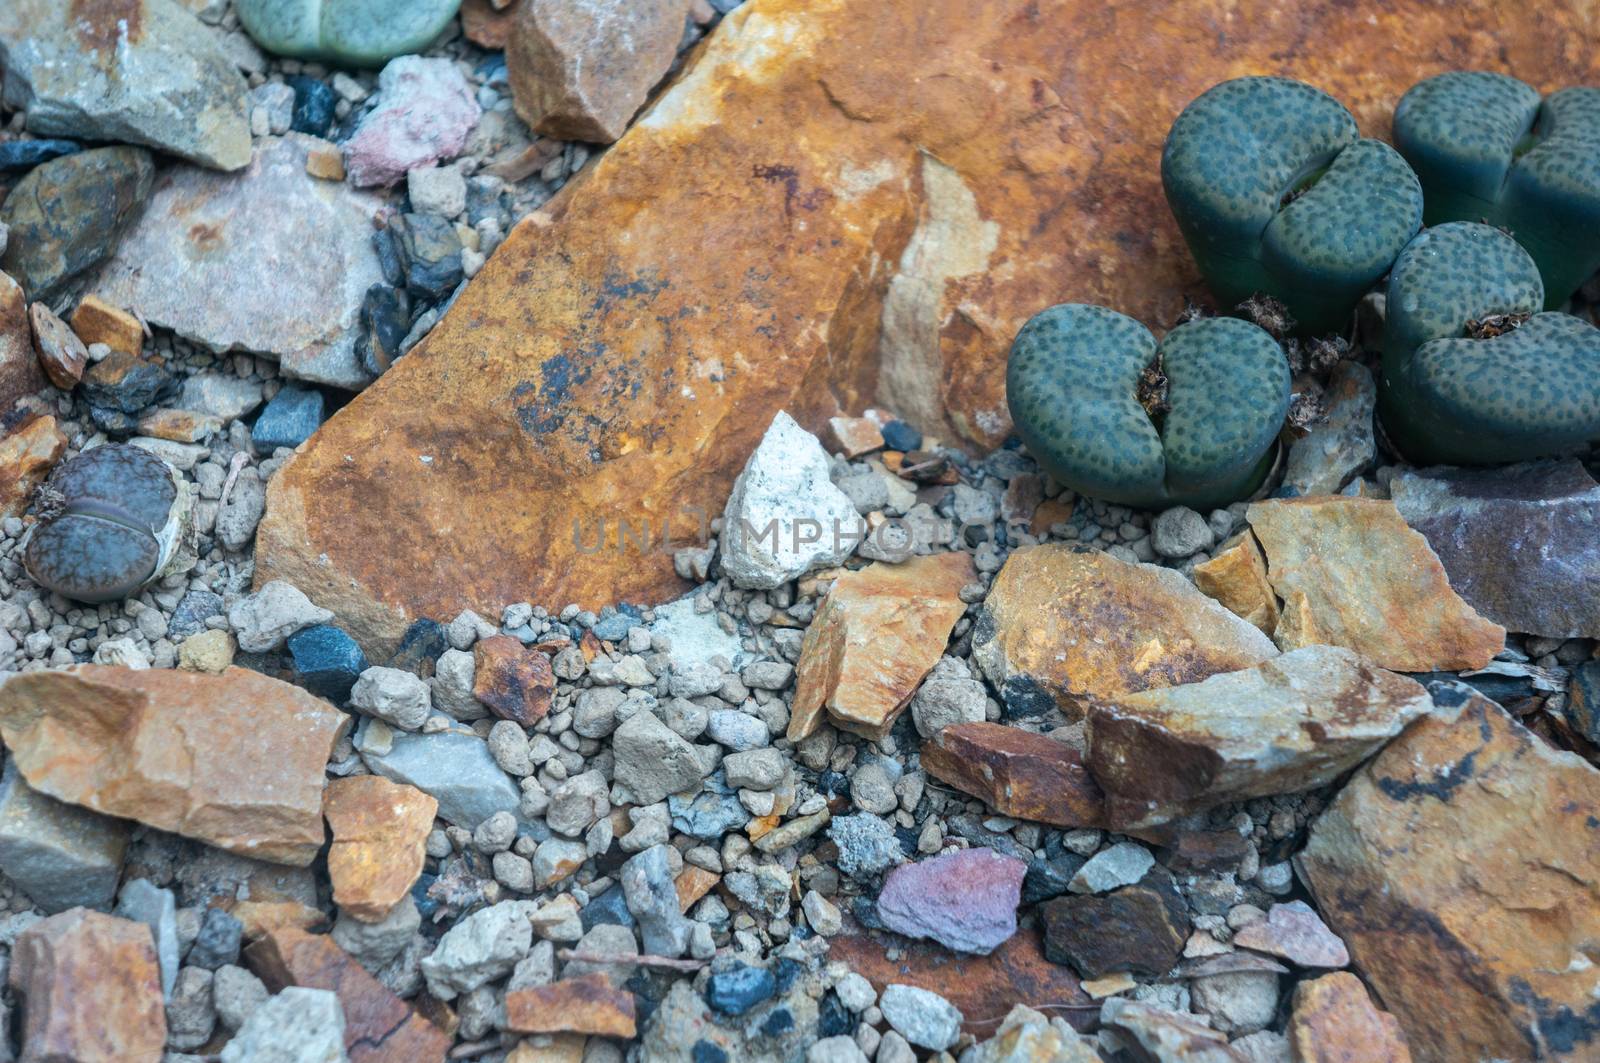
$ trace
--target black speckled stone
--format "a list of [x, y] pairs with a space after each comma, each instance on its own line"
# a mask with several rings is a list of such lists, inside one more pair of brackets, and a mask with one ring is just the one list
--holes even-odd
[[284, 82], [294, 90], [294, 101], [291, 119], [291, 130], [298, 132], [326, 138], [335, 120], [337, 99], [331, 87], [321, 80], [301, 75], [288, 75]]

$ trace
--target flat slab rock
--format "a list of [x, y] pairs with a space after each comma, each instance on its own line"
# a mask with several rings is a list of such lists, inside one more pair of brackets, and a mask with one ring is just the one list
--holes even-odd
[[1398, 474], [1391, 483], [1390, 492], [1403, 519], [1427, 539], [1460, 596], [1487, 618], [1513, 631], [1555, 638], [1600, 638], [1600, 486], [1577, 458], [1488, 469], [1438, 469]]
[[[689, 538], [715, 513], [772, 415], [785, 408], [808, 430], [878, 403], [940, 438], [992, 448], [1011, 431], [1003, 397], [1004, 358], [1020, 324], [1063, 292], [1156, 322], [1202, 286], [1164, 200], [1155, 163], [1173, 118], [1198, 93], [1242, 68], [1305, 79], [1348, 103], [1368, 133], [1387, 131], [1396, 98], [1420, 78], [1448, 69], [1512, 69], [1544, 86], [1600, 82], [1600, 52], [1571, 46], [1594, 30], [1587, 0], [1556, 0], [1535, 20], [1491, 5], [1445, 9], [1428, 0], [1396, 0], [1384, 13], [1405, 34], [1373, 34], [1367, 12], [1330, 0], [1285, 7], [1274, 0], [1140, 0], [1109, 15], [1082, 0], [996, 6], [988, 0], [767, 0], [734, 10], [645, 114], [565, 192], [517, 227], [425, 342], [333, 421], [275, 480], [256, 555], [260, 579], [286, 578], [346, 620], [369, 653], [397, 638], [411, 619], [528, 600], [601, 604], [674, 598], [683, 589], [668, 551], [619, 546], [620, 523]], [[1193, 26], [1225, 26], [1197, 48]], [[1105, 61], [1112, 30], [1118, 61]]]
[[28, 784], [53, 798], [197, 839], [244, 856], [302, 866], [310, 864], [325, 840], [322, 812], [323, 773], [333, 746], [348, 726], [349, 717], [297, 687], [242, 668], [230, 667], [220, 675], [83, 665], [65, 670], [19, 674], [0, 686], [0, 734]]
[[1079, 750], [1046, 735], [990, 722], [970, 722], [944, 727], [921, 747], [922, 767], [932, 776], [982, 800], [1003, 815], [1066, 827], [1099, 827], [1105, 824], [1104, 793], [1086, 768]]
[[1504, 646], [1505, 629], [1482, 617], [1452, 589], [1446, 571], [1424, 537], [1409, 528], [1392, 501], [1336, 496], [1305, 499], [1279, 499], [1253, 503], [1246, 513], [1251, 528], [1266, 556], [1270, 586], [1284, 603], [1273, 638], [1284, 651], [1317, 644], [1338, 645], [1355, 651], [1380, 666], [1398, 671], [1419, 672], [1483, 668]]
[[1494, 704], [1460, 683], [1435, 683], [1429, 689], [1436, 705], [1456, 715], [1421, 719], [1355, 775], [1315, 824], [1297, 862], [1324, 918], [1345, 943], [1356, 966], [1398, 1020], [1417, 1059], [1433, 1061], [1485, 1058], [1591, 1060], [1600, 1049], [1600, 1027], [1593, 1004], [1600, 992], [1600, 968], [1583, 960], [1600, 933], [1600, 772], [1573, 754], [1553, 750]]
[[1129, 694], [1097, 708], [1087, 722], [1088, 771], [1106, 792], [1107, 821], [1114, 830], [1147, 828], [1225, 803], [1303, 790], [1326, 784], [1364, 760], [1433, 706], [1424, 688], [1414, 680], [1380, 669], [1351, 651], [1332, 646], [1312, 646], [1287, 653], [1251, 669], [1216, 675], [1201, 682]]
[[1124, 562], [1106, 554], [1050, 544], [1013, 551], [992, 585], [974, 628], [972, 655], [1013, 714], [1034, 715], [1058, 706], [1071, 717], [1080, 717], [1094, 705], [1140, 691], [1195, 682], [1215, 674], [1247, 668], [1277, 656], [1277, 648], [1260, 631], [1200, 592], [1176, 570]]
[[1027, 868], [1026, 862], [984, 847], [946, 853], [893, 869], [886, 878], [877, 900], [877, 913], [889, 930], [914, 938], [930, 938], [955, 951], [987, 955], [1016, 933], [1021, 883]]
[[355, 354], [360, 307], [368, 288], [384, 280], [372, 239], [382, 200], [338, 182], [321, 181], [306, 174], [306, 155], [320, 143], [315, 137], [292, 133], [259, 141], [245, 169], [236, 174], [220, 174], [191, 167], [172, 167], [160, 175], [144, 212], [103, 268], [92, 290], [106, 302], [138, 311], [152, 324], [168, 328], [216, 352], [244, 350], [276, 357], [286, 375], [356, 390], [371, 381]]

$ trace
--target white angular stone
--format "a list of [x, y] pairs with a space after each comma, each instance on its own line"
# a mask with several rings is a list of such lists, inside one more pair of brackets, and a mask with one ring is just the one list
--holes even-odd
[[338, 997], [331, 991], [290, 986], [257, 1008], [221, 1052], [220, 1063], [345, 1063], [345, 1018]]

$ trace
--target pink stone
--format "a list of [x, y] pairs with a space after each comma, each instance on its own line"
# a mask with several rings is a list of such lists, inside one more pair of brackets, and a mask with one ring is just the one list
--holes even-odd
[[471, 87], [449, 59], [402, 56], [391, 61], [380, 74], [378, 103], [345, 144], [345, 164], [349, 182], [356, 187], [391, 185], [411, 170], [453, 157], [463, 150], [482, 113]]
[[1272, 906], [1266, 918], [1239, 929], [1233, 939], [1235, 945], [1280, 957], [1302, 967], [1337, 969], [1349, 965], [1349, 955], [1344, 943], [1310, 906], [1299, 900]]
[[985, 955], [1009, 939], [1017, 930], [1016, 910], [1027, 863], [986, 848], [953, 851], [918, 863], [902, 865], [888, 875], [878, 899], [878, 913], [887, 929], [914, 938], [930, 938], [955, 951]]

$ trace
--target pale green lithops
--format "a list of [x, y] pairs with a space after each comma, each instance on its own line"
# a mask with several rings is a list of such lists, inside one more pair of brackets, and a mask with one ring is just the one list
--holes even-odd
[[1460, 220], [1485, 222], [1507, 229], [1531, 254], [1543, 277], [1547, 309], [1559, 307], [1600, 267], [1600, 88], [1566, 88], [1542, 99], [1536, 90], [1515, 78], [1490, 72], [1456, 71], [1429, 78], [1410, 89], [1397, 106], [1394, 121], [1395, 145], [1422, 181], [1427, 225]]
[[395, 56], [419, 52], [441, 33], [460, 8], [460, 0], [235, 0], [235, 10], [248, 33], [262, 49], [282, 55], [335, 61], [356, 66], [379, 66]]
[[1529, 252], [1501, 230], [1479, 223], [1455, 222], [1425, 229], [1398, 257], [1388, 283], [1380, 418], [1391, 443], [1413, 462], [1475, 465], [1503, 463], [1555, 455], [1600, 440], [1600, 329], [1573, 315], [1540, 311], [1546, 300], [1540, 272]]
[[1317, 335], [1345, 330], [1357, 301], [1381, 278], [1422, 222], [1422, 192], [1404, 158], [1383, 142], [1360, 138], [1355, 119], [1339, 102], [1312, 86], [1279, 77], [1246, 77], [1220, 83], [1190, 103], [1174, 122], [1162, 154], [1162, 179], [1169, 205], [1209, 287], [1226, 310], [1260, 292], [1286, 305], [1302, 333]]
[[39, 522], [31, 531], [23, 553], [26, 571], [37, 583], [68, 598], [91, 603], [119, 600], [170, 574], [187, 571], [197, 561], [193, 541], [193, 489], [165, 461], [134, 445], [115, 444], [92, 449], [57, 467], [46, 484]]
[[[1143, 324], [1105, 307], [1066, 303], [1045, 309], [1023, 326], [1013, 345], [1007, 367], [1008, 403], [1017, 432], [1033, 456], [1058, 480], [1084, 495], [1151, 509], [1179, 504], [1211, 509], [1250, 496], [1268, 476], [1290, 399], [1290, 372], [1280, 347], [1262, 328], [1235, 318], [1206, 318], [1176, 327], [1159, 344]], [[1147, 412], [1148, 382], [1165, 373], [1165, 411]]]

